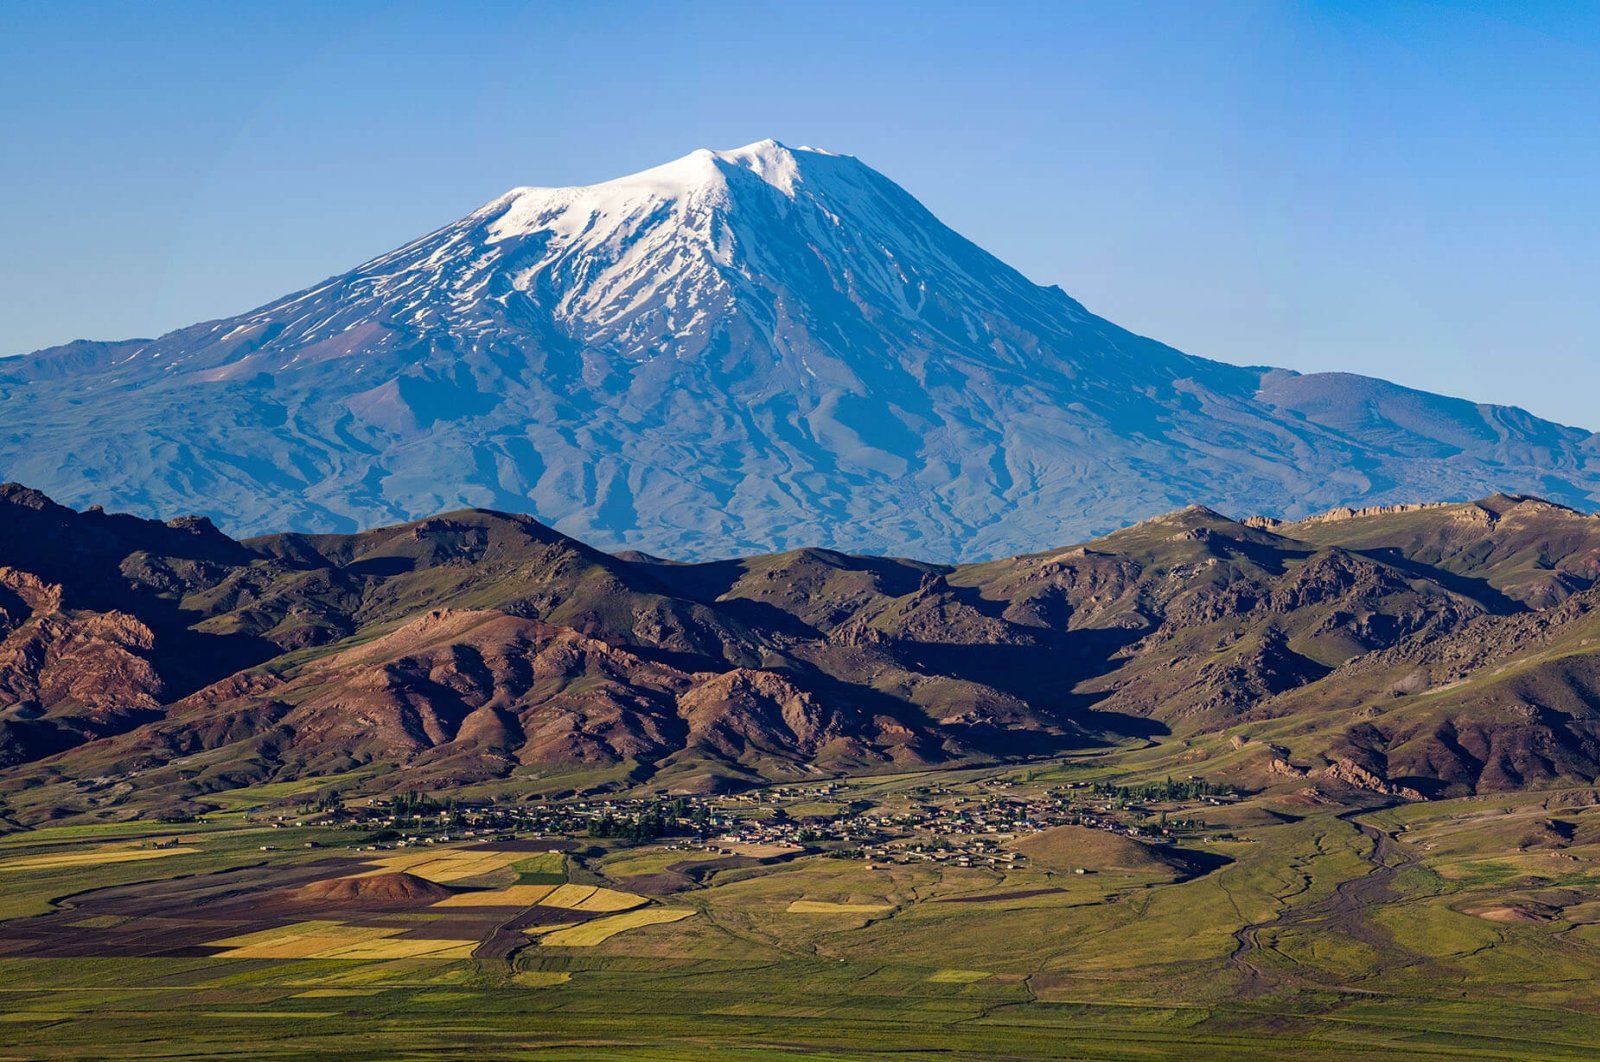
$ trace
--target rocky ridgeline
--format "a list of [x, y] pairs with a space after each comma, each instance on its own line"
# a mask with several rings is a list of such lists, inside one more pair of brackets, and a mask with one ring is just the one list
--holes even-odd
[[1252, 528], [1274, 531], [1296, 524], [1320, 524], [1340, 522], [1355, 519], [1454, 507], [1458, 503], [1438, 502], [1423, 503], [1407, 503], [1358, 507], [1337, 507], [1315, 515], [1297, 520], [1288, 520], [1262, 515], [1254, 515], [1243, 519], [1244, 525]]

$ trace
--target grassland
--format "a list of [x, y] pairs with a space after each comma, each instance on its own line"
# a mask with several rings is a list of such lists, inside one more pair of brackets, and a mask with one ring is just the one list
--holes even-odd
[[[1589, 1059], [1600, 1036], [1600, 790], [1585, 789], [1391, 806], [1313, 801], [1292, 788], [1194, 812], [1213, 823], [1196, 843], [1209, 862], [1185, 868], [1111, 837], [1050, 830], [1010, 846], [1030, 856], [1020, 867], [896, 864], [787, 852], [764, 863], [745, 856], [654, 897], [627, 887], [698, 857], [662, 843], [590, 842], [564, 854], [470, 843], [382, 852], [354, 851], [310, 829], [269, 828], [234, 814], [183, 832], [178, 848], [154, 849], [177, 828], [135, 824], [63, 826], [0, 838], [0, 912], [0, 1058], [303, 1057], [357, 1058], [716, 1059], [1002, 1058]], [[410, 873], [440, 887], [409, 906], [322, 909], [302, 905], [305, 882]], [[850, 783], [839, 804], [893, 801], [931, 776], [901, 776]], [[1047, 763], [1006, 775], [1022, 786], [1101, 772], [1107, 767]], [[957, 797], [998, 772], [947, 772], [939, 782]], [[182, 858], [122, 859], [128, 852], [183, 851]]]

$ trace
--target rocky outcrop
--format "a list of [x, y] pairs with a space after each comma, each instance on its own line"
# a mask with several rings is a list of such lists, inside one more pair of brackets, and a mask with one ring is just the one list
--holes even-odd
[[1322, 768], [1314, 770], [1295, 766], [1282, 757], [1275, 757], [1268, 762], [1267, 772], [1270, 777], [1293, 781], [1312, 779], [1333, 786], [1366, 791], [1417, 801], [1425, 799], [1422, 793], [1410, 787], [1393, 785], [1376, 773], [1348, 759], [1338, 759]]
[[1341, 506], [1295, 521], [1290, 521], [1264, 516], [1250, 516], [1244, 522], [1247, 526], [1272, 530], [1279, 530], [1293, 523], [1308, 524], [1319, 524], [1340, 522], [1355, 519], [1454, 507], [1454, 503], [1438, 502], [1425, 502], [1355, 507]]
[[0, 567], [0, 590], [7, 591], [15, 604], [5, 610], [0, 645], [0, 708], [8, 704], [28, 707], [33, 714], [54, 713], [84, 717], [90, 724], [104, 716], [155, 708], [161, 701], [163, 682], [148, 657], [156, 641], [150, 628], [132, 616], [117, 611], [67, 614], [62, 612], [63, 588], [11, 567]]

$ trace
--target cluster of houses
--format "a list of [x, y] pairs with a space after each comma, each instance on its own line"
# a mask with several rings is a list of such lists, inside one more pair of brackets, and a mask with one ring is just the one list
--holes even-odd
[[[1193, 818], [1174, 817], [1126, 794], [1080, 783], [1051, 786], [1024, 785], [1004, 779], [963, 785], [930, 785], [872, 797], [835, 782], [784, 786], [717, 797], [609, 798], [513, 803], [451, 801], [443, 805], [414, 796], [346, 802], [332, 814], [275, 817], [274, 825], [351, 827], [378, 832], [369, 847], [382, 848], [513, 837], [630, 837], [668, 842], [670, 847], [739, 854], [819, 850], [834, 856], [864, 859], [874, 869], [925, 862], [961, 867], [1024, 867], [1028, 860], [1005, 842], [1062, 825], [1108, 830], [1159, 845], [1205, 827]], [[1219, 804], [1232, 798], [1209, 795], [1196, 803]]]

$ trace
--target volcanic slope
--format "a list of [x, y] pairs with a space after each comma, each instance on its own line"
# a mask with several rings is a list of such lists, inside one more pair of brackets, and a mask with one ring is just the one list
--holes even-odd
[[75, 343], [0, 362], [0, 475], [33, 484], [76, 506], [100, 502], [150, 515], [201, 511], [233, 533], [355, 529], [469, 505], [535, 513], [548, 525], [606, 548], [631, 547], [686, 559], [817, 546], [956, 561], [1051, 547], [1201, 499], [1238, 511], [1301, 516], [1332, 506], [1529, 490], [1584, 509], [1600, 498], [1600, 437], [1509, 408], [1472, 404], [1360, 377], [1232, 366], [1189, 356], [1100, 319], [1058, 288], [1038, 286], [941, 223], [908, 193], [853, 157], [766, 141], [725, 152], [700, 151], [632, 176], [587, 187], [515, 189], [448, 225], [341, 275], [247, 313], [145, 340]]

